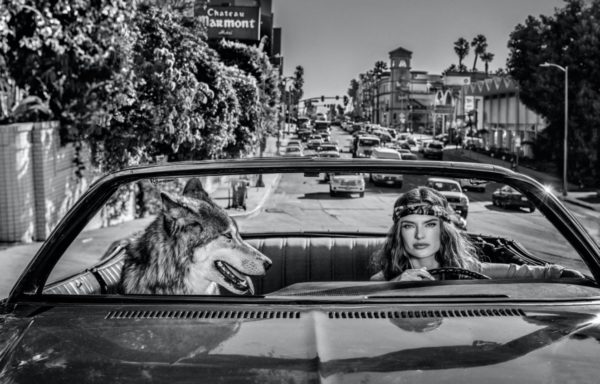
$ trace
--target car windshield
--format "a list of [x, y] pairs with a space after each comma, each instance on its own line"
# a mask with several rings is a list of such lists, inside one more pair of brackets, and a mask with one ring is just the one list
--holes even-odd
[[359, 145], [364, 146], [375, 146], [379, 145], [379, 140], [374, 139], [370, 139], [362, 138], [360, 139], [359, 140]]
[[454, 183], [445, 182], [437, 181], [432, 181], [428, 183], [429, 186], [439, 191], [458, 192], [460, 192], [460, 188], [458, 184]]
[[[103, 206], [76, 238], [50, 274], [46, 291], [51, 294], [62, 281], [87, 270], [101, 270], [116, 261], [119, 270], [124, 257], [161, 252], [161, 246], [175, 238], [191, 242], [184, 247], [215, 249], [209, 254], [226, 264], [217, 263], [216, 272], [230, 277], [228, 281], [243, 284], [245, 268], [236, 257], [247, 257], [257, 250], [274, 263], [273, 270], [265, 271], [259, 266], [256, 272], [247, 272], [261, 294], [278, 291], [294, 282], [308, 282], [319, 276], [326, 281], [334, 281], [330, 263], [343, 263], [350, 254], [341, 249], [351, 243], [353, 260], [343, 280], [359, 282], [368, 280], [376, 271], [370, 263], [381, 248], [394, 222], [394, 203], [406, 192], [428, 185], [442, 192], [459, 191], [458, 183], [432, 180], [417, 167], [412, 171], [381, 173], [351, 170], [311, 171], [256, 174], [223, 173], [199, 177], [153, 177], [124, 184]], [[490, 180], [484, 193], [467, 191], [465, 201], [448, 196], [448, 213], [457, 219], [455, 225], [469, 237], [480, 250], [482, 260], [504, 262], [508, 251], [513, 262], [528, 263], [550, 262], [591, 274], [578, 253], [540, 210], [530, 210], [529, 202], [500, 208], [495, 203], [494, 192], [505, 185]], [[306, 276], [302, 266], [312, 257], [313, 277]], [[280, 268], [285, 268], [289, 276], [285, 281], [274, 282]], [[282, 254], [289, 255], [287, 268], [280, 266]], [[349, 134], [340, 132], [336, 134], [339, 140], [350, 140]], [[299, 258], [297, 268], [292, 265], [291, 254]], [[233, 233], [235, 248], [230, 248], [229, 237]], [[211, 206], [209, 216], [203, 214]], [[213, 234], [205, 238], [203, 233]]]
[[337, 147], [334, 145], [321, 145], [319, 148], [320, 151], [337, 151]]
[[[472, 267], [483, 274], [481, 263], [544, 267], [553, 274], [547, 280], [557, 280], [564, 267], [588, 276], [570, 275], [591, 285], [600, 261], [593, 240], [598, 238], [598, 214], [583, 208], [598, 201], [600, 117], [599, 36], [600, 2], [579, 0], [463, 1], [338, 0], [48, 1], [2, 0], [0, 11], [0, 155], [4, 177], [0, 192], [0, 245], [33, 242], [41, 249], [22, 262], [34, 259], [20, 286], [22, 295], [58, 294], [200, 296], [275, 296], [299, 284], [349, 284], [349, 291], [317, 293], [296, 303], [338, 296], [373, 297], [353, 289], [369, 285], [375, 275], [390, 281], [408, 270]], [[512, 281], [504, 287], [480, 282], [464, 284], [478, 289], [456, 288], [458, 298], [475, 292], [502, 298], [534, 293], [510, 292]], [[433, 299], [445, 294], [436, 275], [432, 291], [398, 281], [384, 289], [414, 290]], [[435, 240], [414, 241], [421, 229], [437, 228]], [[313, 363], [319, 366], [328, 359], [319, 352]], [[322, 374], [320, 381], [345, 381]], [[528, 283], [533, 275], [516, 275]], [[571, 293], [584, 284], [575, 280]], [[577, 196], [588, 193], [581, 206]]]

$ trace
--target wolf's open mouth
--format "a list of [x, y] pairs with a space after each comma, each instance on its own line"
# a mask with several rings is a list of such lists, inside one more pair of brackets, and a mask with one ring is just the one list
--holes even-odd
[[247, 291], [249, 288], [248, 284], [243, 274], [242, 274], [230, 265], [222, 261], [218, 260], [215, 262], [215, 266], [220, 273], [224, 276], [225, 280], [233, 285], [237, 289], [241, 291]]

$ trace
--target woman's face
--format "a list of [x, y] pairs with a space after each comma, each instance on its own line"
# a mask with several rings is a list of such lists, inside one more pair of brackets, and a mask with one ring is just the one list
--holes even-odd
[[441, 227], [440, 219], [434, 216], [420, 215], [407, 215], [400, 219], [400, 229], [405, 251], [412, 257], [421, 259], [425, 259], [434, 256], [440, 249]]

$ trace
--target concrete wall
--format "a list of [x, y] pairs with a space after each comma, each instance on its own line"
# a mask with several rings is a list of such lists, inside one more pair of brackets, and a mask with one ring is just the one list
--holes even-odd
[[[60, 145], [57, 122], [44, 122], [40, 123], [20, 123], [0, 126], [0, 242], [27, 242], [44, 240], [64, 215], [87, 188], [91, 175], [89, 171], [81, 178], [75, 175], [76, 168], [73, 162], [75, 151], [74, 144]], [[89, 151], [82, 151], [85, 163], [89, 164]], [[86, 170], [91, 170], [91, 166], [86, 166]]]

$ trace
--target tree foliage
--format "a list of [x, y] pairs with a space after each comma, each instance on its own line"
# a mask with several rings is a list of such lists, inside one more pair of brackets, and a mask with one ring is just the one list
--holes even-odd
[[454, 51], [457, 55], [459, 59], [459, 66], [458, 64], [459, 71], [463, 66], [463, 62], [464, 58], [468, 55], [470, 48], [469, 43], [465, 38], [461, 37], [456, 41], [454, 43]]
[[486, 53], [487, 47], [488, 46], [487, 39], [484, 35], [478, 33], [471, 42], [471, 46], [473, 49], [474, 55], [474, 59], [472, 71], [474, 72], [477, 71], [477, 59], [481, 57], [482, 55]]
[[161, 156], [174, 160], [200, 159], [241, 156], [250, 151], [259, 128], [265, 132], [274, 131], [279, 100], [277, 85], [278, 76], [261, 44], [253, 47], [237, 43], [220, 42], [216, 50], [207, 45], [204, 27], [173, 10], [179, 2], [167, 2], [160, 7], [151, 6], [146, 2], [133, 2], [125, 0], [39, 0], [32, 4], [22, 0], [0, 0], [0, 85], [13, 81], [41, 104], [47, 104], [55, 117], [60, 118], [64, 139], [89, 142], [95, 150], [94, 158], [104, 171], [152, 161]]
[[[254, 78], [257, 89], [257, 98], [253, 99], [257, 103], [253, 112], [255, 117], [249, 129], [254, 132], [261, 130], [260, 134], [275, 134], [278, 115], [278, 108], [281, 98], [281, 94], [279, 88], [279, 76], [277, 68], [272, 65], [268, 56], [264, 50], [264, 40], [257, 46], [252, 46], [236, 42], [222, 40], [216, 48], [222, 61], [228, 66], [236, 68], [247, 76]], [[248, 97], [247, 101], [251, 101]]]
[[532, 110], [547, 119], [549, 125], [543, 134], [545, 138], [537, 143], [537, 153], [549, 160], [553, 160], [562, 169], [563, 160], [562, 149], [564, 134], [564, 72], [555, 67], [539, 67], [544, 62], [552, 63], [568, 68], [569, 81], [568, 86], [569, 95], [568, 126], [568, 177], [573, 181], [583, 180], [587, 184], [598, 184], [600, 165], [600, 69], [598, 62], [600, 55], [600, 1], [568, 0], [563, 8], [557, 9], [554, 15], [536, 17], [530, 16], [511, 33], [509, 43], [510, 55], [507, 63], [509, 73], [519, 84], [521, 101]]
[[[197, 24], [187, 21], [175, 12], [169, 12], [164, 9], [141, 5], [134, 20], [139, 37], [134, 46], [133, 69], [137, 81], [135, 103], [122, 111], [123, 121], [115, 121], [96, 140], [105, 142], [104, 152], [115, 160], [115, 154], [120, 154], [119, 164], [147, 162], [158, 156], [165, 156], [172, 160], [204, 159], [222, 157], [224, 148], [234, 140], [233, 129], [237, 124], [240, 109], [238, 99], [231, 78], [225, 76], [226, 71], [216, 52], [208, 47]], [[124, 139], [129, 142], [123, 146]]]
[[80, 129], [93, 131], [97, 126], [105, 126], [113, 119], [120, 119], [119, 109], [132, 103], [134, 99], [134, 82], [128, 69], [131, 49], [136, 37], [129, 27], [134, 12], [130, 3], [124, 0], [102, 0], [62, 1], [42, 0], [32, 3], [19, 0], [0, 0], [0, 68], [0, 77], [15, 79], [15, 83], [29, 95], [37, 97], [48, 105], [54, 116], [61, 120], [62, 138], [78, 138]]
[[489, 71], [489, 63], [492, 62], [495, 55], [493, 53], [489, 52], [485, 52], [480, 56], [482, 61], [484, 62], [485, 70], [485, 74], [488, 75]]
[[293, 77], [292, 100], [292, 104], [298, 105], [304, 94], [303, 88], [304, 84], [304, 70], [303, 66], [299, 65], [295, 68]]

